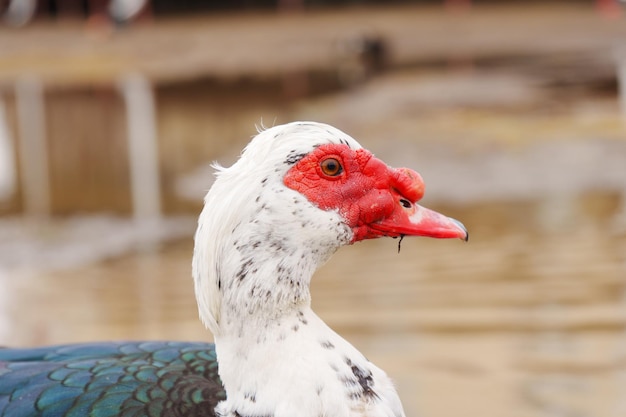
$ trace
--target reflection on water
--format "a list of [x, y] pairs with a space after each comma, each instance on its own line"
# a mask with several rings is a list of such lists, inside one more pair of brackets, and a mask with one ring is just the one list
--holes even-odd
[[[395, 378], [409, 415], [442, 416], [474, 415], [499, 416], [577, 415], [615, 415], [624, 391], [618, 382], [624, 370], [626, 315], [625, 294], [626, 237], [616, 233], [605, 220], [606, 211], [615, 212], [614, 196], [596, 196], [597, 205], [581, 198], [573, 212], [585, 214], [575, 220], [580, 227], [537, 233], [546, 203], [515, 203], [485, 204], [442, 210], [464, 221], [472, 233], [470, 243], [424, 239], [405, 239], [398, 255], [397, 242], [390, 239], [365, 242], [343, 249], [316, 275], [313, 285], [314, 308], [325, 320]], [[0, 278], [1, 294], [0, 343], [18, 346], [114, 339], [161, 339], [206, 340], [211, 338], [198, 321], [190, 273], [191, 239], [167, 246], [155, 253], [139, 253], [77, 269], [38, 273], [16, 272]]]
[[180, 243], [157, 253], [142, 253], [117, 260], [107, 261], [88, 267], [71, 270], [32, 274], [25, 273], [4, 282], [7, 291], [12, 294], [10, 301], [5, 307], [12, 323], [19, 324], [12, 328], [10, 338], [2, 342], [14, 345], [26, 345], [114, 339], [160, 339], [205, 339], [205, 333], [197, 320], [190, 271], [191, 244]]

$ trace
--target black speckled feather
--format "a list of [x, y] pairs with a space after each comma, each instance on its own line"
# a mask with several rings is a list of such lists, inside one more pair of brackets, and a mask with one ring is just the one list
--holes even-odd
[[214, 407], [226, 397], [218, 374], [214, 345], [205, 343], [167, 342], [120, 342], [67, 345], [27, 349], [0, 349], [0, 417], [110, 417], [117, 416], [124, 417], [157, 416], [161, 417], [214, 416]]

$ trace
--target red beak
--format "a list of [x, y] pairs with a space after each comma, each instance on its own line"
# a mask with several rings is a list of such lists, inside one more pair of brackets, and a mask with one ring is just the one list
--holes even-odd
[[467, 230], [461, 222], [416, 204], [424, 195], [424, 184], [420, 174], [406, 167], [394, 170], [392, 181], [393, 186], [390, 192], [395, 204], [389, 214], [377, 221], [370, 223], [370, 229], [384, 236], [421, 236], [439, 238], [459, 238], [467, 242], [469, 237]]
[[384, 219], [369, 225], [369, 228], [381, 233], [381, 235], [394, 237], [403, 235], [410, 236], [421, 236], [439, 238], [458, 238], [468, 242], [469, 236], [467, 230], [462, 223], [457, 220], [443, 215], [437, 212], [413, 203], [408, 202], [408, 200], [400, 198], [392, 214]]

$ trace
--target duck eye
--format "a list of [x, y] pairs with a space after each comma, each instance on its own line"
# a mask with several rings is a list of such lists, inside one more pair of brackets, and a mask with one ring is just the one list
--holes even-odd
[[338, 176], [343, 172], [343, 168], [340, 162], [335, 158], [328, 158], [321, 161], [320, 166], [321, 169], [324, 174], [330, 176]]

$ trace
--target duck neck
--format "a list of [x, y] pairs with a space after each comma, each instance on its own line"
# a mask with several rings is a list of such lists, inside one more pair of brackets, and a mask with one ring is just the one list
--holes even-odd
[[311, 298], [309, 289], [312, 276], [318, 265], [326, 260], [333, 253], [322, 253], [318, 250], [300, 246], [285, 245], [284, 242], [251, 240], [244, 243], [233, 241], [233, 246], [237, 247], [239, 262], [231, 262], [224, 266], [221, 276], [230, 277], [221, 283], [222, 298], [220, 320], [220, 333], [224, 335], [233, 335], [246, 333], [254, 329], [263, 329], [286, 318], [296, 317], [301, 311], [310, 309]]

